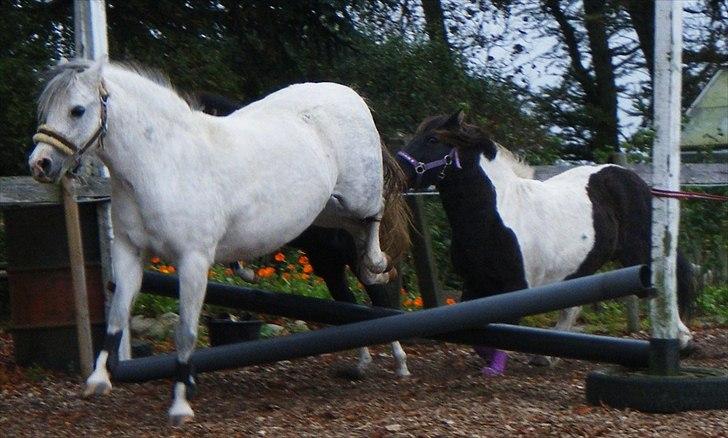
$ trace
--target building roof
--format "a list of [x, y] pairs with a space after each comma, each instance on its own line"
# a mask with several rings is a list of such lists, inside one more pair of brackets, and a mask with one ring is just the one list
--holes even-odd
[[722, 69], [717, 72], [698, 96], [686, 112], [688, 120], [682, 129], [681, 144], [683, 148], [705, 147], [714, 148], [728, 147], [728, 69]]

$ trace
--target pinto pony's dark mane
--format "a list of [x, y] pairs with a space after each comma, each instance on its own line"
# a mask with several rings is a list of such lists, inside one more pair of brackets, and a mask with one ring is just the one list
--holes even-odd
[[432, 133], [442, 142], [456, 148], [481, 152], [487, 159], [492, 160], [497, 156], [501, 159], [520, 177], [529, 179], [533, 178], [535, 170], [527, 164], [513, 152], [492, 140], [489, 134], [485, 129], [473, 124], [465, 123], [460, 119], [456, 125], [451, 124], [452, 117], [445, 115], [427, 117], [417, 128], [417, 134]]

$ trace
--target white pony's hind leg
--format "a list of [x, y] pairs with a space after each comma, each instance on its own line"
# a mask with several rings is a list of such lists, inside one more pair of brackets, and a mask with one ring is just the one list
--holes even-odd
[[381, 274], [387, 270], [389, 263], [388, 256], [381, 250], [380, 243], [380, 230], [381, 218], [379, 217], [365, 220], [364, 231], [364, 247], [362, 250], [362, 265], [371, 272], [377, 274]]
[[122, 236], [118, 236], [113, 242], [112, 251], [112, 261], [116, 279], [116, 285], [108, 318], [106, 338], [103, 347], [96, 360], [94, 371], [88, 376], [84, 390], [84, 397], [96, 394], [107, 394], [111, 389], [110, 372], [119, 360], [119, 348], [122, 341], [122, 332], [128, 332], [128, 328], [131, 306], [136, 295], [140, 289], [142, 277], [142, 257], [140, 251], [128, 243]]
[[357, 277], [365, 284], [383, 284], [389, 282], [391, 278], [387, 271], [390, 266], [390, 261], [388, 256], [381, 250], [379, 238], [380, 222], [379, 215], [375, 218], [366, 219], [361, 222], [354, 224], [349, 223], [346, 229], [353, 235], [359, 259]]
[[177, 362], [175, 383], [173, 387], [173, 402], [168, 412], [170, 424], [174, 426], [179, 426], [192, 419], [194, 414], [189, 402], [196, 391], [196, 384], [193, 366], [190, 360], [197, 339], [199, 318], [204, 299], [207, 282], [207, 273], [211, 262], [206, 258], [199, 255], [188, 255], [183, 258], [179, 265], [180, 285], [180, 317], [176, 332]]
[[[560, 310], [560, 318], [554, 328], [561, 331], [570, 331], [576, 322], [577, 319], [581, 312], [581, 305]], [[556, 364], [559, 359], [555, 357], [537, 355], [532, 357], [530, 361], [531, 365], [546, 366], [552, 366]]]

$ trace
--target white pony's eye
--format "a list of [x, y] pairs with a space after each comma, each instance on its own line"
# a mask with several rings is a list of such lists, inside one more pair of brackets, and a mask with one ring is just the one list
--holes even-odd
[[75, 118], [79, 118], [85, 113], [85, 109], [82, 105], [78, 105], [73, 107], [70, 111], [71, 116]]

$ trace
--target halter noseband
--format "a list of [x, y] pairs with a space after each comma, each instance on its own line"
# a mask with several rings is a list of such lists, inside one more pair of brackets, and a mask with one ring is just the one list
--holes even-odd
[[95, 144], [98, 142], [99, 146], [103, 148], [103, 140], [107, 132], [108, 127], [107, 120], [107, 102], [109, 95], [102, 81], [99, 87], [100, 111], [100, 122], [99, 126], [95, 132], [83, 146], [79, 147], [74, 143], [44, 124], [39, 126], [37, 133], [33, 135], [32, 139], [35, 144], [43, 142], [53, 147], [65, 155], [69, 157], [64, 164], [61, 174], [64, 174], [67, 170], [77, 168], [83, 155]]
[[418, 182], [421, 179], [425, 172], [432, 169], [442, 167], [442, 169], [438, 175], [438, 179], [442, 180], [445, 176], [445, 171], [449, 166], [454, 164], [457, 169], [461, 169], [460, 159], [456, 148], [452, 148], [450, 152], [441, 159], [426, 163], [419, 161], [404, 151], [398, 151], [397, 156], [401, 157], [414, 167], [415, 172], [417, 175]]

